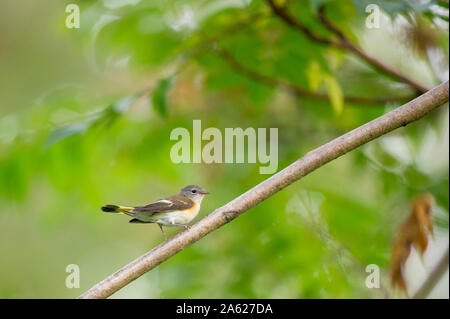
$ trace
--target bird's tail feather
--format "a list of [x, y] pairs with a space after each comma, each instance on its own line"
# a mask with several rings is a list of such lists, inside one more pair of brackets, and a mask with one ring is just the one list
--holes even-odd
[[114, 213], [124, 213], [134, 209], [133, 207], [128, 207], [113, 205], [105, 205], [101, 207], [101, 209], [103, 212]]

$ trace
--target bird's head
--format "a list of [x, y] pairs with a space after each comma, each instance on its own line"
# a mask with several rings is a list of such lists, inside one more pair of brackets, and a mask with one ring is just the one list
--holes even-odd
[[196, 202], [199, 201], [201, 201], [206, 194], [210, 194], [209, 192], [205, 190], [201, 187], [196, 185], [189, 185], [181, 189], [180, 194], [181, 194], [187, 197]]

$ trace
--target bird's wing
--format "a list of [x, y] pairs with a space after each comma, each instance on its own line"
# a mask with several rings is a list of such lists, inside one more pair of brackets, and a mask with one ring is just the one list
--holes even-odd
[[194, 204], [194, 202], [188, 198], [182, 195], [178, 194], [173, 196], [172, 196], [156, 201], [145, 206], [135, 207], [134, 210], [136, 212], [160, 212], [169, 211], [182, 210], [191, 208]]

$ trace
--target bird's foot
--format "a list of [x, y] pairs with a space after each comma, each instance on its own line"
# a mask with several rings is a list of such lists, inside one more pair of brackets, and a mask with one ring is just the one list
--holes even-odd
[[190, 229], [192, 227], [190, 225], [182, 224], [172, 224], [179, 227], [182, 227], [186, 230]]

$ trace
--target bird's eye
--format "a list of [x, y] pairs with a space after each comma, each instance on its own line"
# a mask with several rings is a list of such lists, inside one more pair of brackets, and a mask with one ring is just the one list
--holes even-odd
[[198, 192], [196, 190], [192, 190], [192, 193], [196, 194], [194, 193]]

